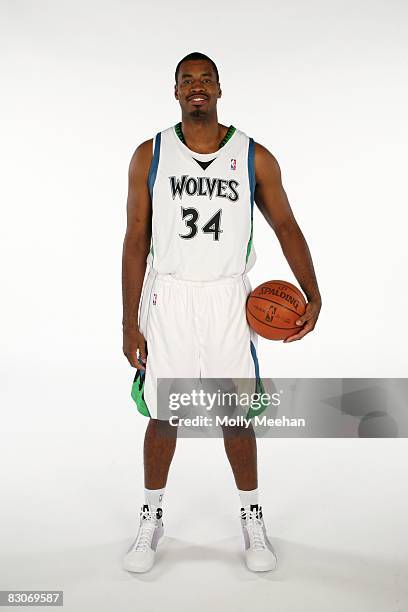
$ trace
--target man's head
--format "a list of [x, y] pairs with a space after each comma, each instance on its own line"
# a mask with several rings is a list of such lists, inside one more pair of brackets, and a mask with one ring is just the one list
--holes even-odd
[[183, 113], [187, 114], [193, 117], [204, 117], [216, 111], [217, 100], [221, 97], [222, 92], [220, 87], [218, 70], [214, 61], [204, 54], [197, 52], [193, 52], [184, 57], [178, 64], [175, 73], [175, 96], [179, 101]]

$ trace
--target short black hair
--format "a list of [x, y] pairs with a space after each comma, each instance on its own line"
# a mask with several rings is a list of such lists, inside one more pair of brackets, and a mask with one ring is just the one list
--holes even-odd
[[198, 52], [192, 52], [187, 55], [181, 59], [177, 65], [175, 72], [175, 81], [177, 85], [178, 79], [178, 75], [181, 64], [186, 61], [195, 60], [205, 60], [211, 63], [216, 75], [217, 81], [219, 83], [219, 75], [217, 67], [214, 61], [206, 55], [202, 53]]

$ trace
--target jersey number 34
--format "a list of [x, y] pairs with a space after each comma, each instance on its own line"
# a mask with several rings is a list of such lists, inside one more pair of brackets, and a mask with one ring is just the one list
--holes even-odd
[[[197, 225], [199, 214], [198, 210], [192, 207], [187, 208], [181, 207], [181, 212], [182, 218], [185, 222], [186, 226], [191, 230], [188, 234], [179, 234], [180, 237], [184, 239], [191, 239], [198, 233], [199, 229]], [[218, 241], [221, 233], [224, 231], [221, 228], [221, 219], [222, 209], [219, 209], [201, 228], [202, 232], [213, 235], [213, 239]]]

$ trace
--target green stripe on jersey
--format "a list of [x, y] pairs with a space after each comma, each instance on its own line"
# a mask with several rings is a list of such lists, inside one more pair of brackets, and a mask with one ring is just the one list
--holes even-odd
[[[220, 148], [225, 145], [232, 136], [235, 133], [236, 129], [233, 125], [230, 125], [224, 137], [219, 144], [219, 148]], [[175, 126], [174, 125], [176, 133], [179, 138], [183, 143], [183, 144], [187, 144], [186, 143], [182, 130], [182, 122], [178, 122]]]

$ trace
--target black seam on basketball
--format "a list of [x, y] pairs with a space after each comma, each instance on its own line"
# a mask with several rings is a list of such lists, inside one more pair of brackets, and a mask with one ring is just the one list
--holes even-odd
[[[289, 308], [283, 304], [275, 302], [274, 300], [270, 300], [270, 299], [259, 296], [254, 295], [252, 298], [264, 300], [275, 304], [286, 309], [295, 314], [298, 316], [303, 316], [298, 313], [290, 308]], [[251, 298], [251, 295], [248, 299], [248, 303]]]

